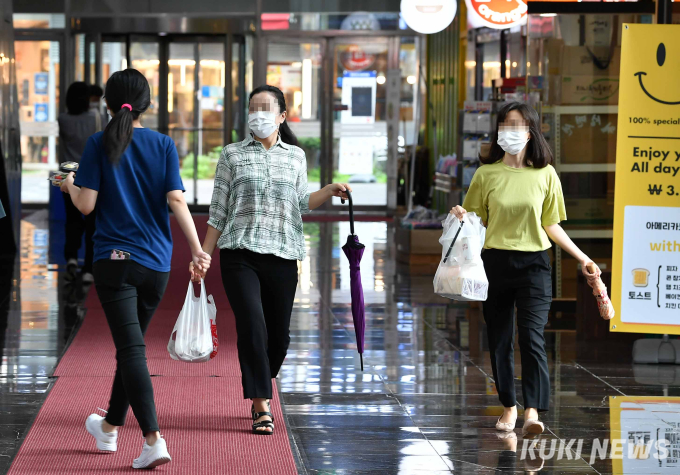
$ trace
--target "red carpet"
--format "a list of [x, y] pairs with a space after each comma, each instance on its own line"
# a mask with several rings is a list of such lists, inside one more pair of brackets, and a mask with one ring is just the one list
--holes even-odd
[[[233, 474], [297, 474], [276, 391], [271, 405], [277, 422], [274, 436], [251, 435], [250, 402], [243, 400], [237, 354], [234, 320], [221, 284], [218, 252], [214, 254], [213, 267], [206, 280], [207, 291], [214, 295], [218, 311], [217, 323], [220, 345], [217, 357], [208, 363], [190, 364], [171, 360], [166, 349], [169, 336], [184, 300], [189, 280], [188, 274], [189, 252], [185, 239], [173, 219], [175, 247], [171, 277], [165, 296], [147, 332], [147, 356], [154, 387], [161, 431], [167, 441], [173, 462], [156, 469], [159, 473], [200, 475]], [[118, 450], [115, 454], [101, 453], [96, 450], [94, 441], [84, 428], [85, 418], [99, 407], [106, 408], [115, 367], [115, 350], [96, 292], [92, 289], [86, 303], [88, 311], [83, 325], [55, 371], [58, 378], [24, 442], [8, 473], [14, 475], [42, 474], [113, 473], [138, 472], [131, 468], [132, 460], [140, 454], [143, 441], [139, 427], [130, 410], [126, 425], [119, 433]], [[196, 220], [201, 240], [205, 234], [206, 218], [198, 216]]]

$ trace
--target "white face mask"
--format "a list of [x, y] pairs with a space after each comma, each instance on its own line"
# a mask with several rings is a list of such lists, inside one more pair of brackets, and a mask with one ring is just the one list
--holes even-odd
[[258, 137], [262, 139], [269, 137], [278, 129], [275, 119], [276, 116], [274, 112], [258, 111], [259, 112], [250, 113], [248, 117], [248, 124], [251, 131]]
[[511, 155], [517, 155], [524, 149], [528, 141], [527, 135], [526, 131], [509, 129], [511, 130], [499, 130], [497, 142], [500, 147], [507, 153]]

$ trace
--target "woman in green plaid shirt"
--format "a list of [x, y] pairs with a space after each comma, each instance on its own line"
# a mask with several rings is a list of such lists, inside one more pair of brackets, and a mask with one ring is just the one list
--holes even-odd
[[[285, 358], [290, 340], [289, 333], [290, 320], [298, 279], [297, 261], [305, 258], [306, 250], [303, 232], [302, 214], [318, 207], [333, 196], [347, 198], [345, 191], [351, 188], [346, 184], [331, 184], [313, 193], [308, 193], [306, 156], [286, 122], [286, 106], [283, 94], [277, 87], [264, 85], [251, 92], [248, 118], [251, 135], [243, 141], [224, 147], [217, 166], [207, 234], [203, 246], [205, 252], [211, 255], [217, 245], [220, 249], [220, 259], [223, 284], [235, 316], [237, 332], [237, 344], [245, 399], [252, 399], [253, 434], [271, 435], [274, 429], [273, 420], [268, 403], [272, 396], [272, 378], [276, 377]], [[206, 275], [197, 271], [191, 264], [190, 271], [195, 281]]]

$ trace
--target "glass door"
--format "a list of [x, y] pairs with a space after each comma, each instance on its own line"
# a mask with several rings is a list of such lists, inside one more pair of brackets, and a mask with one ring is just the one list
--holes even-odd
[[243, 139], [245, 122], [245, 97], [250, 76], [247, 69], [248, 54], [244, 38], [237, 36], [166, 36], [106, 35], [101, 40], [101, 71], [102, 87], [114, 72], [130, 67], [139, 70], [148, 80], [151, 91], [151, 105], [142, 118], [142, 125], [168, 135], [175, 141], [180, 161], [180, 170], [186, 190], [185, 196], [188, 203], [194, 205], [210, 205], [217, 161], [224, 144]]
[[102, 69], [101, 86], [104, 87], [109, 77], [114, 73], [121, 70], [127, 69], [127, 62], [126, 43], [125, 38], [108, 38], [102, 42]]
[[320, 99], [322, 79], [323, 48], [321, 42], [305, 40], [287, 40], [270, 39], [268, 46], [266, 78], [267, 84], [275, 86], [282, 90], [287, 104], [287, 120], [293, 132], [298, 138], [299, 146], [305, 151], [307, 162], [309, 191], [313, 192], [321, 187], [321, 103]]
[[[332, 95], [334, 104], [331, 155], [332, 181], [349, 182], [354, 190], [353, 197], [354, 204], [360, 206], [385, 207], [387, 203], [387, 161], [388, 153], [387, 112], [386, 108], [389, 40], [385, 38], [370, 38], [342, 39], [338, 38], [332, 44]], [[339, 205], [341, 200], [334, 198], [333, 205]]]
[[144, 127], [155, 130], [159, 130], [159, 84], [160, 80], [159, 67], [160, 62], [159, 57], [159, 50], [160, 48], [158, 39], [153, 37], [131, 37], [129, 45], [129, 57], [130, 67], [139, 71], [145, 76], [149, 84], [150, 88], [151, 103], [148, 109], [142, 117], [142, 123]]
[[60, 40], [23, 38], [15, 41], [16, 68], [21, 136], [22, 170], [22, 203], [47, 203], [49, 198], [49, 171], [57, 168], [58, 158], [58, 126], [57, 119], [60, 104], [61, 44]]
[[167, 88], [168, 135], [175, 141], [180, 159], [180, 169], [186, 191], [186, 202], [203, 205], [210, 204], [216, 165], [224, 144], [224, 120], [226, 68], [224, 43], [174, 41], [169, 44]]

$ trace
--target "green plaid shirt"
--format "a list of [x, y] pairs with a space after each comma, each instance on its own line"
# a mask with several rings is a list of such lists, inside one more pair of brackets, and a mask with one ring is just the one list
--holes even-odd
[[309, 199], [306, 158], [303, 150], [298, 147], [286, 144], [279, 138], [274, 146], [268, 150], [251, 136], [241, 142], [228, 145], [223, 149], [217, 165], [208, 224], [222, 233], [217, 244], [220, 249], [246, 249], [263, 254], [272, 254], [289, 260], [303, 260], [307, 254], [303, 232], [302, 213], [309, 213]]

